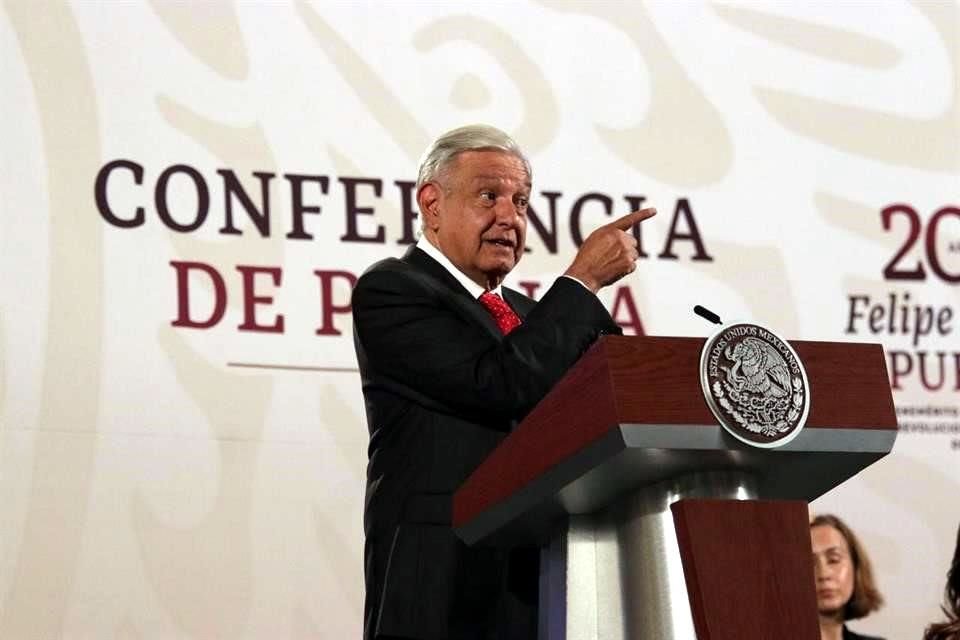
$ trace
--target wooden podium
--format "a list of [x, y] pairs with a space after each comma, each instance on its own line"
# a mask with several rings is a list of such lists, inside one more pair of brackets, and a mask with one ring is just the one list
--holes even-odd
[[890, 452], [896, 437], [896, 416], [881, 345], [791, 341], [804, 364], [810, 384], [810, 411], [805, 428], [789, 443], [776, 449], [759, 449], [740, 442], [720, 428], [706, 404], [699, 384], [699, 361], [703, 338], [608, 337], [600, 339], [459, 489], [454, 498], [454, 527], [467, 544], [542, 544], [540, 596], [540, 640], [819, 640], [807, 504]]

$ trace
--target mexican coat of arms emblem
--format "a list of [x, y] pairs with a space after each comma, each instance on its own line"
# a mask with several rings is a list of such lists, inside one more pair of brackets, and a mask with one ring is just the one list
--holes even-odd
[[766, 448], [782, 446], [798, 435], [806, 421], [810, 405], [809, 383], [802, 362], [789, 344], [773, 332], [757, 324], [739, 323], [723, 327], [707, 340], [700, 358], [701, 385], [708, 406], [721, 425], [734, 437], [750, 445]]

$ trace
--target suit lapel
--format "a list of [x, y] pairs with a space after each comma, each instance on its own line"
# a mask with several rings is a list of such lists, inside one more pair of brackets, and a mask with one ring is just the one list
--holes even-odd
[[444, 296], [460, 314], [470, 319], [483, 327], [494, 337], [501, 341], [503, 337], [493, 317], [479, 301], [473, 298], [467, 290], [439, 263], [421, 250], [412, 245], [402, 259], [415, 267], [429, 277], [438, 284], [442, 285], [447, 295]]

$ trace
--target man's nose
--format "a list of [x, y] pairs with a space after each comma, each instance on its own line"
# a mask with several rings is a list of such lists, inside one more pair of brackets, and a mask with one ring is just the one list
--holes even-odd
[[502, 225], [509, 226], [515, 225], [519, 217], [517, 209], [517, 205], [507, 198], [504, 198], [498, 201], [497, 206], [495, 210], [497, 223]]

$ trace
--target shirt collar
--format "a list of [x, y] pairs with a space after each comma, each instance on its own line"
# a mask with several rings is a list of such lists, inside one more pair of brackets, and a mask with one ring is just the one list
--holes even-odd
[[[425, 236], [421, 235], [416, 244], [416, 247], [424, 252], [443, 266], [470, 294], [473, 298], [477, 299], [487, 290], [472, 280], [457, 268], [440, 250], [427, 240]], [[496, 294], [502, 296], [501, 286], [497, 285], [491, 292]]]

